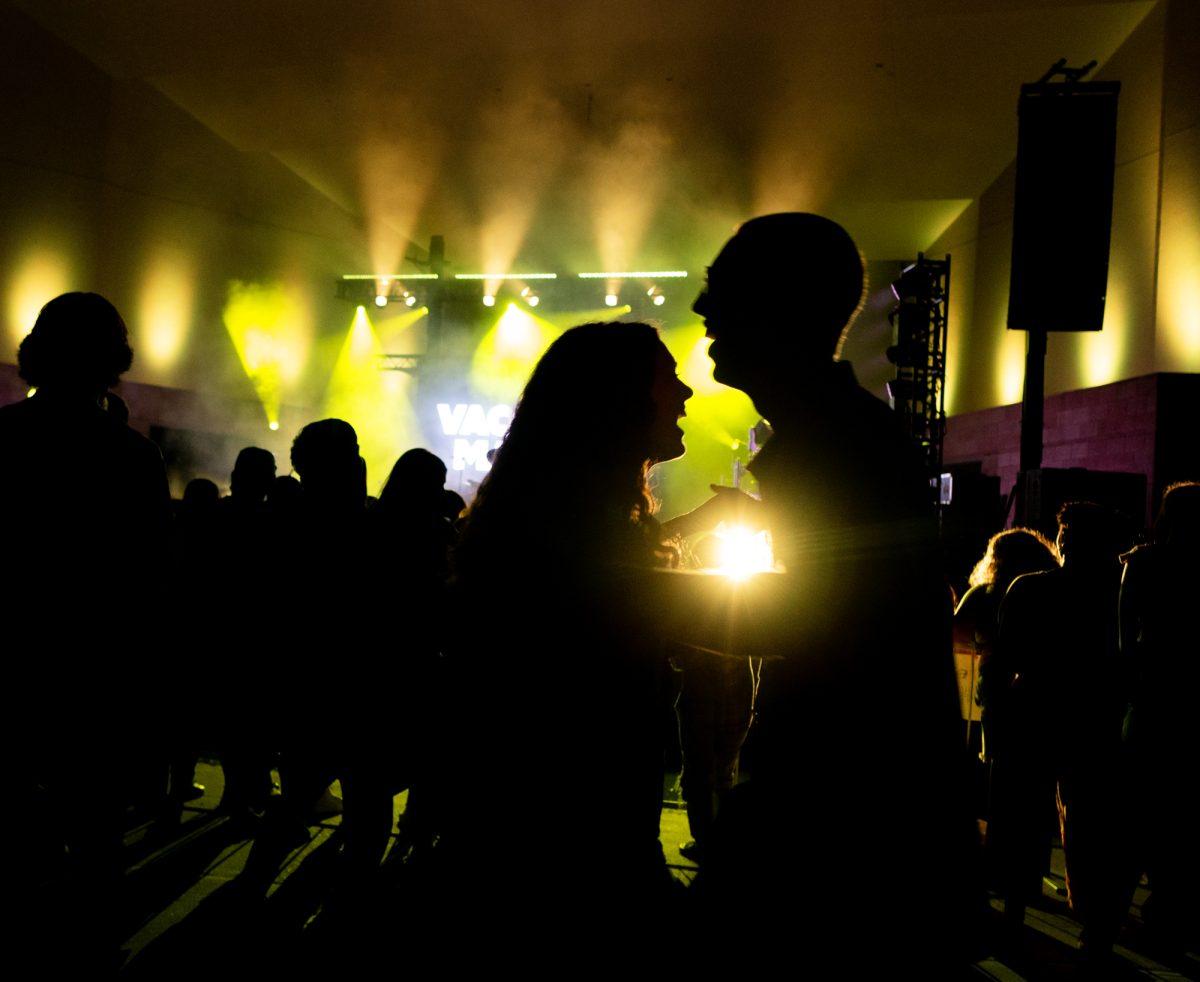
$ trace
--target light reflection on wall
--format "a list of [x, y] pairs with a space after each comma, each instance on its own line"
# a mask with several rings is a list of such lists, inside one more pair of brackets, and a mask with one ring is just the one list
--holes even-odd
[[1156, 333], [1158, 353], [1157, 364], [1160, 371], [1200, 372], [1200, 214], [1177, 209], [1177, 213], [1164, 217], [1160, 269]]
[[1024, 376], [1024, 365], [1027, 337], [1025, 332], [1004, 329], [996, 354], [996, 369], [994, 385], [995, 405], [1008, 405], [1021, 401]]
[[195, 285], [194, 267], [188, 258], [176, 252], [162, 252], [151, 260], [141, 287], [138, 300], [135, 348], [138, 362], [160, 372], [169, 372], [177, 363], [185, 345], [192, 320]]
[[31, 329], [42, 306], [51, 299], [71, 289], [72, 270], [62, 254], [48, 250], [39, 249], [30, 252], [16, 267], [8, 283], [6, 308], [8, 332], [13, 347], [4, 353], [4, 358], [15, 360], [15, 348]]
[[1129, 326], [1120, 285], [1110, 273], [1102, 332], [1083, 332], [1076, 340], [1075, 353], [1079, 363], [1083, 387], [1094, 387], [1115, 381], [1128, 375], [1125, 355], [1128, 342]]

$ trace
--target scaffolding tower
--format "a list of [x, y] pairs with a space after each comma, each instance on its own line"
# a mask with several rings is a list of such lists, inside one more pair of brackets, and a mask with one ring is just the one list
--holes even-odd
[[945, 389], [948, 304], [950, 281], [950, 255], [942, 260], [929, 259], [919, 252], [917, 261], [905, 268], [891, 287], [897, 303], [888, 316], [895, 332], [895, 344], [888, 349], [887, 356], [896, 367], [896, 378], [888, 382], [888, 390], [894, 410], [921, 453], [933, 485], [937, 490], [937, 502], [942, 500], [941, 481], [945, 427]]

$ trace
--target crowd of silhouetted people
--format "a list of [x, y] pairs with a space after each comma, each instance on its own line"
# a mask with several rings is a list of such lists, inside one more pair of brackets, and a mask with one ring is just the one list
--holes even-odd
[[1192, 944], [1200, 917], [1196, 908], [1197, 847], [1181, 796], [1199, 746], [1181, 701], [1197, 680], [1195, 661], [1180, 654], [1195, 644], [1197, 577], [1192, 557], [1200, 541], [1200, 484], [1182, 481], [1165, 489], [1160, 513], [1149, 540], [1133, 548], [1129, 521], [1117, 512], [1091, 502], [1070, 502], [1059, 510], [1057, 540], [1053, 544], [1033, 529], [1015, 528], [994, 535], [956, 612], [956, 626], [980, 654], [976, 700], [982, 708], [982, 757], [988, 769], [987, 844], [992, 884], [1005, 903], [1004, 936], [1009, 948], [1018, 945], [1027, 906], [1041, 895], [1055, 831], [1062, 839], [1069, 904], [1082, 924], [1082, 948], [1093, 958], [1105, 958], [1116, 941], [1142, 874], [1153, 892], [1141, 915], [1154, 943], [1179, 951]]
[[[1142, 873], [1153, 891], [1147, 917], [1167, 945], [1183, 950], [1196, 926], [1197, 846], [1191, 823], [1197, 740], [1187, 709], [1194, 687], [1199, 484], [1171, 487], [1151, 540], [1137, 547], [1115, 514], [1091, 502], [1064, 507], [1056, 546], [1029, 529], [995, 535], [955, 613], [924, 469], [889, 408], [861, 389], [838, 350], [865, 294], [863, 261], [848, 234], [826, 218], [792, 213], [747, 221], [716, 258], [695, 308], [706, 323], [717, 380], [747, 391], [775, 433], [751, 465], [761, 497], [722, 488], [694, 512], [660, 521], [648, 476], [654, 464], [680, 456], [688, 388], [653, 325], [591, 322], [563, 332], [533, 369], [492, 467], [470, 505], [445, 487], [445, 464], [422, 448], [402, 453], [376, 499], [350, 421], [319, 419], [297, 432], [285, 466], [258, 446], [239, 452], [224, 498], [213, 481], [194, 479], [172, 503], [159, 450], [127, 425], [128, 409], [111, 391], [133, 359], [121, 315], [97, 294], [69, 293], [48, 302], [19, 351], [19, 371], [37, 393], [0, 411], [1, 506], [16, 573], [6, 593], [14, 750], [41, 819], [30, 882], [60, 884], [57, 928], [99, 949], [117, 942], [125, 810], [135, 802], [167, 820], [202, 792], [194, 774], [200, 753], [215, 755], [223, 770], [222, 810], [254, 840], [241, 886], [263, 896], [287, 856], [308, 840], [314, 815], [342, 812], [338, 897], [376, 900], [388, 845], [418, 919], [395, 924], [395, 932], [509, 938], [510, 954], [582, 934], [613, 949], [671, 923], [732, 938], [747, 930], [762, 950], [865, 966], [919, 964], [924, 977], [948, 977], [980, 955], [986, 885], [1005, 901], [1003, 943], [1018, 946], [1026, 908], [1040, 893], [1058, 813], [1071, 898], [1089, 955], [1101, 961], [1113, 946]], [[680, 669], [684, 789], [700, 872], [688, 888], [668, 870], [659, 836], [669, 713]], [[696, 536], [733, 520], [770, 531], [779, 570], [742, 580], [688, 571]], [[975, 801], [951, 650], [954, 628], [979, 651], [988, 800]], [[737, 758], [753, 722], [754, 771], [740, 781]], [[392, 801], [405, 790], [408, 804], [396, 828]]]

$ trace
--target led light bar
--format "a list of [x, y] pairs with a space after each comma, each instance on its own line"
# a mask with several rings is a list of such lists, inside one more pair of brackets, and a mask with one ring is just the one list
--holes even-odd
[[556, 273], [465, 273], [455, 274], [455, 280], [490, 281], [535, 280], [553, 280], [558, 278]]
[[341, 277], [345, 281], [378, 280], [395, 280], [404, 281], [427, 280], [439, 280], [439, 275], [435, 273], [402, 273], [381, 275], [369, 274], [346, 274]]
[[586, 279], [654, 279], [687, 278], [688, 272], [680, 270], [669, 270], [667, 271], [627, 271], [605, 272], [582, 272], [577, 274], [579, 278]]

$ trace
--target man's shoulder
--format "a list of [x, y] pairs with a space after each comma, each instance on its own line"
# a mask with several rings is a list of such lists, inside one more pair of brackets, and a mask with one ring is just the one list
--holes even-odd
[[33, 408], [33, 402], [29, 399], [23, 399], [0, 407], [0, 425], [10, 426], [15, 422], [29, 418]]
[[1057, 568], [1023, 574], [1015, 578], [1006, 592], [1004, 602], [1010, 606], [1014, 603], [1025, 603], [1049, 596], [1062, 589], [1063, 583], [1062, 570]]

